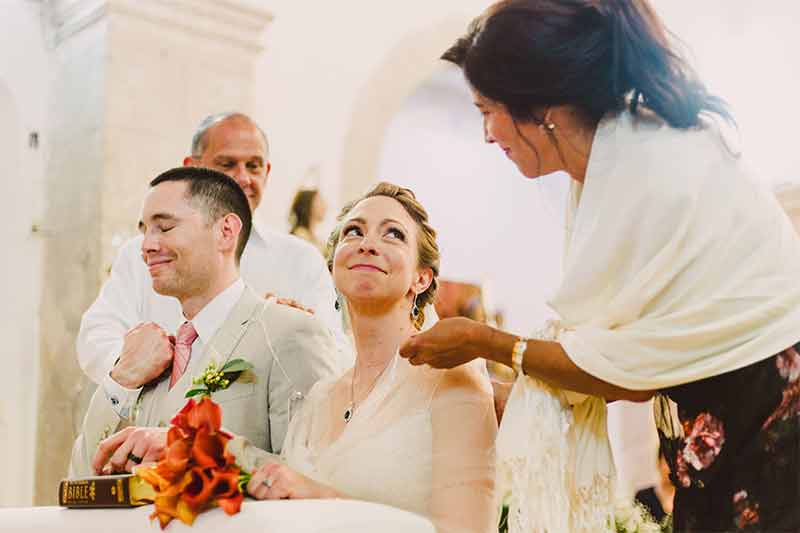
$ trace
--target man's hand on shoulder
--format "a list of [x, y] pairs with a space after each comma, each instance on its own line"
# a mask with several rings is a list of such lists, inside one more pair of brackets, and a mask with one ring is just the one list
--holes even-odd
[[314, 314], [314, 310], [303, 306], [298, 302], [292, 299], [284, 298], [277, 297], [274, 293], [269, 292], [264, 295], [265, 300], [274, 297], [277, 304], [284, 305], [298, 309], [303, 311], [312, 315]]
[[111, 378], [124, 387], [131, 389], [136, 389], [155, 379], [165, 371], [172, 363], [174, 352], [174, 344], [167, 333], [157, 324], [149, 322], [137, 326], [128, 332], [125, 337], [122, 352], [118, 361], [111, 372]]

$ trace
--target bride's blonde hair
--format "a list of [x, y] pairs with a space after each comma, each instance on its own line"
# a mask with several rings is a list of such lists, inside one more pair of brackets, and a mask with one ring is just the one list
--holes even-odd
[[431, 284], [425, 291], [417, 295], [416, 304], [420, 312], [414, 319], [413, 324], [418, 330], [422, 328], [425, 320], [424, 308], [429, 304], [433, 304], [438, 286], [438, 279], [440, 263], [440, 254], [436, 239], [437, 231], [429, 224], [427, 212], [411, 190], [388, 182], [381, 182], [360, 197], [348, 203], [337, 216], [337, 223], [327, 242], [326, 258], [329, 271], [333, 271], [333, 257], [339, 241], [342, 223], [352, 209], [359, 203], [368, 198], [379, 196], [389, 197], [399, 202], [418, 227], [417, 237], [419, 262], [417, 267], [430, 268], [433, 273]]

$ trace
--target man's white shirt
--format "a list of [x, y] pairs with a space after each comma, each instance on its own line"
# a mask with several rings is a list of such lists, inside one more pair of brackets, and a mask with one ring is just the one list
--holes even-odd
[[[98, 297], [83, 316], [77, 341], [78, 361], [84, 372], [95, 382], [104, 386], [107, 395], [114, 394], [108, 389], [118, 385], [110, 379], [109, 373], [122, 350], [124, 335], [139, 323], [153, 322], [165, 329], [168, 334], [174, 334], [183, 321], [181, 307], [177, 299], [157, 294], [152, 288], [151, 277], [141, 255], [142, 236], [137, 236], [123, 244], [113, 265], [109, 278], [103, 286]], [[295, 237], [254, 225], [241, 260], [240, 271], [242, 280], [260, 294], [272, 293], [281, 298], [289, 298], [314, 311], [315, 316], [330, 329], [336, 339], [339, 353], [330, 355], [341, 368], [349, 368], [353, 361], [353, 350], [349, 339], [342, 329], [341, 318], [334, 308], [335, 294], [331, 277], [319, 252], [311, 245]], [[115, 405], [117, 412], [122, 411]]]

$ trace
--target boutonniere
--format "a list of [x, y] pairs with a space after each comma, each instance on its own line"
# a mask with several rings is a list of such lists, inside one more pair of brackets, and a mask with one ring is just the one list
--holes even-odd
[[245, 379], [242, 375], [253, 375], [250, 371], [253, 367], [252, 363], [240, 358], [236, 358], [226, 362], [222, 367], [218, 368], [215, 361], [212, 360], [200, 376], [193, 378], [192, 383], [192, 387], [184, 394], [187, 399], [198, 395], [205, 396], [209, 396], [218, 391], [227, 389], [232, 384], [241, 378], [244, 383]]

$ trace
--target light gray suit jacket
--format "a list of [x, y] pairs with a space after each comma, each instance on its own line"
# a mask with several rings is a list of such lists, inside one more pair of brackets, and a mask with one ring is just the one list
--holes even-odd
[[[94, 475], [91, 462], [100, 440], [130, 425], [156, 427], [167, 427], [172, 417], [186, 404], [185, 392], [192, 386], [192, 378], [200, 375], [212, 359], [220, 365], [227, 359], [241, 358], [253, 364], [254, 380], [239, 379], [227, 389], [213, 394], [212, 399], [222, 407], [222, 423], [225, 430], [245, 438], [254, 445], [269, 452], [279, 453], [287, 430], [290, 399], [299, 393], [304, 396], [319, 378], [334, 377], [344, 371], [339, 367], [335, 343], [329, 331], [309, 313], [275, 302], [274, 298], [265, 301], [248, 287], [200, 357], [193, 355], [184, 374], [170, 391], [167, 378], [153, 386], [146, 386], [131, 421], [121, 419], [112, 408], [102, 389], [95, 391], [83, 422], [81, 433], [74, 443], [69, 472], [70, 478]], [[299, 408], [300, 402], [292, 399], [292, 414]]]

